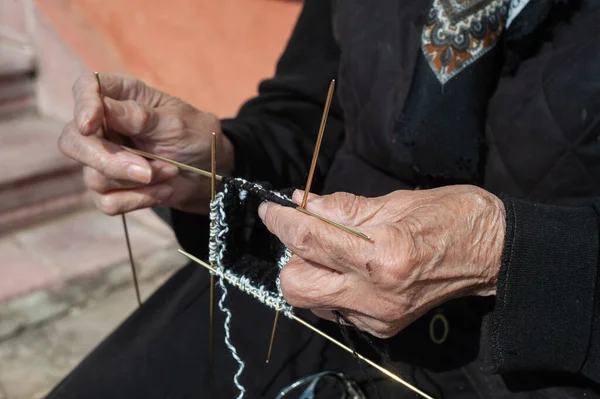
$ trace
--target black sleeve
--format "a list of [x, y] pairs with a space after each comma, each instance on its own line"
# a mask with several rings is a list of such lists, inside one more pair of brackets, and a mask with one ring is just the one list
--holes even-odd
[[498, 285], [495, 309], [491, 317], [491, 326], [489, 336], [490, 352], [496, 372], [529, 371], [562, 371], [582, 374], [596, 382], [600, 382], [600, 338], [599, 229], [600, 201], [589, 207], [558, 207], [505, 198], [507, 229]]
[[[307, 0], [285, 50], [278, 63], [275, 76], [261, 83], [258, 96], [244, 104], [235, 118], [222, 121], [223, 131], [234, 144], [236, 174], [255, 181], [268, 181], [277, 188], [303, 187], [312, 156], [329, 84], [338, 74], [339, 50], [333, 36], [330, 1]], [[328, 120], [313, 185], [317, 193], [324, 176], [343, 137], [343, 119], [338, 102], [334, 98]]]
[[[338, 74], [339, 50], [332, 34], [331, 3], [324, 0], [306, 0], [296, 25], [285, 49], [277, 64], [275, 76], [260, 83], [258, 95], [244, 104], [235, 118], [222, 120], [223, 133], [233, 142], [235, 150], [235, 176], [255, 181], [268, 181], [276, 188], [303, 187], [310, 164], [329, 84]], [[208, 217], [171, 209], [168, 215], [162, 215], [171, 223], [181, 247], [201, 258], [206, 258], [208, 246]], [[334, 96], [328, 120], [311, 191], [319, 192], [332, 159], [343, 138], [343, 118], [338, 102]]]

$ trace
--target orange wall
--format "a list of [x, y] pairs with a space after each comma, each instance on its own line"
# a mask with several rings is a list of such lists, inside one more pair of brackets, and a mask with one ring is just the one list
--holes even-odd
[[37, 0], [37, 6], [65, 41], [91, 70], [110, 72], [125, 72], [141, 78], [150, 84], [186, 100], [199, 107], [223, 116], [233, 115], [243, 101], [254, 94], [259, 80], [272, 75], [276, 61], [290, 34], [301, 7], [300, 2], [275, 0]]

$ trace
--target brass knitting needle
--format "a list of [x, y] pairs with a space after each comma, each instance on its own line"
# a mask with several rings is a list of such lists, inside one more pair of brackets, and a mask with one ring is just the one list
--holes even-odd
[[[155, 160], [159, 160], [170, 164], [187, 171], [210, 178], [214, 177], [213, 176], [212, 172], [210, 172], [197, 168], [188, 165], [160, 156], [152, 154], [136, 149], [131, 148], [121, 145], [120, 147], [124, 150], [141, 156], [147, 158]], [[221, 181], [223, 177], [215, 173], [215, 180]]]
[[[132, 251], [126, 218], [125, 213], [122, 213], [121, 216], [126, 242], [133, 279], [138, 306], [141, 307], [142, 304], [138, 279]], [[117, 143], [120, 141], [118, 137], [109, 137], [109, 133], [105, 116], [103, 111], [102, 124], [103, 136], [110, 140], [113, 139]], [[98, 87], [100, 98], [102, 102], [104, 97], [102, 89], [99, 72], [95, 72], [95, 75]]]
[[[210, 377], [211, 381], [214, 374], [214, 311], [215, 307], [214, 298], [214, 293], [215, 283], [214, 274], [210, 274], [210, 297], [209, 324], [210, 328], [209, 343], [209, 359]], [[211, 147], [211, 203], [215, 202], [216, 188], [216, 135], [214, 131], [212, 134]]]
[[[319, 153], [324, 134], [326, 123], [330, 108], [335, 86], [335, 79], [333, 79], [330, 84], [323, 113], [314, 150], [307, 180], [305, 187], [304, 196], [301, 205], [297, 208], [300, 212], [305, 210], [307, 201], [315, 171]], [[271, 356], [273, 346], [280, 313], [281, 312], [277, 311], [274, 319], [267, 357], [266, 363], [269, 363]]]
[[305, 189], [304, 196], [300, 208], [305, 209], [307, 201], [315, 171], [319, 153], [324, 134], [326, 123], [328, 116], [333, 96], [335, 85], [335, 80], [332, 80], [329, 87], [325, 105], [323, 112], [316, 143], [310, 168]]
[[[211, 178], [212, 176], [211, 172], [210, 172], [184, 164], [167, 158], [124, 146], [119, 146], [124, 150], [150, 159], [159, 160], [174, 165], [181, 169], [200, 175]], [[354, 229], [329, 219], [297, 206], [295, 209], [301, 212], [319, 219], [324, 222], [347, 232], [367, 241], [372, 240], [369, 236]], [[223, 178], [223, 176], [216, 174], [215, 179], [220, 182]]]
[[303, 208], [297, 207], [295, 209], [301, 212], [314, 217], [333, 226], [345, 231], [367, 241], [371, 241], [371, 237], [361, 232], [322, 216]]
[[[360, 354], [350, 348], [329, 335], [300, 318], [292, 314], [290, 314], [292, 319], [308, 328], [314, 332], [320, 335], [337, 346], [352, 354], [389, 377], [416, 393], [427, 399], [433, 399], [432, 397], [394, 374], [388, 370]], [[217, 271], [213, 267], [205, 262], [179, 248], [178, 252], [207, 269], [216, 275]], [[225, 275], [224, 277], [230, 284], [232, 282], [229, 276]]]
[[266, 361], [267, 365], [270, 361], [276, 331], [280, 314], [280, 311], [276, 311], [272, 329], [268, 352]]

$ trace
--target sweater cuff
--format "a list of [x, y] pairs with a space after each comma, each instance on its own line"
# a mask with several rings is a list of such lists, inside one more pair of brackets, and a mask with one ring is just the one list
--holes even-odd
[[[587, 357], [581, 373], [597, 383], [600, 383], [600, 262], [598, 266], [596, 291], [595, 312], [592, 332], [592, 336], [590, 340], [590, 348], [589, 348]], [[594, 205], [594, 209], [600, 222], [600, 200], [597, 200]]]
[[235, 150], [234, 153], [234, 170], [231, 176], [242, 176], [247, 179], [256, 180], [251, 167], [254, 164], [261, 165], [262, 163], [253, 162], [252, 156], [253, 152], [259, 151], [256, 147], [255, 139], [253, 142], [252, 133], [247, 124], [241, 122], [234, 118], [221, 120], [221, 126], [223, 134], [231, 141]]
[[596, 213], [589, 207], [557, 207], [510, 199], [503, 199], [506, 208], [507, 228], [501, 266], [499, 274], [495, 309], [492, 315], [490, 334], [491, 354], [495, 372], [505, 372], [527, 370], [538, 370], [578, 372], [583, 368], [590, 345], [594, 313], [596, 282], [598, 263], [598, 222]]

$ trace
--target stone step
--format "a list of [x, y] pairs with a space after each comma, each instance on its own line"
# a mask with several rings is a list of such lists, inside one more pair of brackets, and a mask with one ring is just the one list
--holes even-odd
[[35, 106], [35, 59], [33, 51], [27, 47], [0, 37], [0, 117], [2, 117], [21, 110], [31, 108]]
[[85, 189], [81, 177], [81, 168], [79, 164], [64, 157], [57, 148], [57, 143], [63, 124], [52, 119], [41, 117], [33, 112], [29, 111], [15, 114], [0, 121], [0, 159], [2, 163], [0, 170], [0, 233], [43, 219], [48, 216], [75, 208], [82, 203]]

